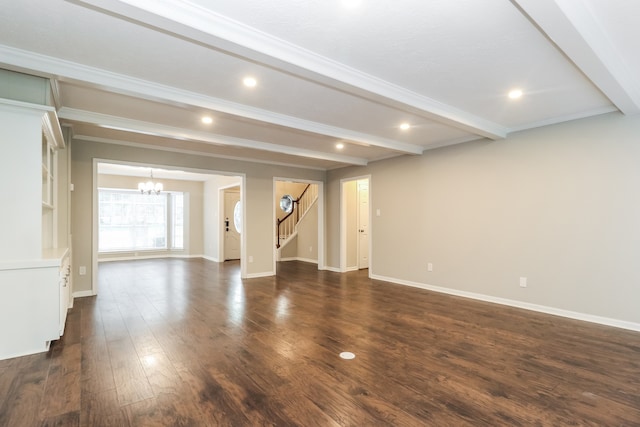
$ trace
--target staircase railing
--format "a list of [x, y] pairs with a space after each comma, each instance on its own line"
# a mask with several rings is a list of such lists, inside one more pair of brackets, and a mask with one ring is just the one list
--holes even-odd
[[297, 224], [311, 206], [317, 197], [318, 186], [314, 185], [308, 184], [298, 198], [293, 201], [293, 210], [281, 219], [277, 219], [276, 223], [276, 235], [277, 241], [276, 248], [280, 248], [281, 242], [285, 240], [295, 232]]

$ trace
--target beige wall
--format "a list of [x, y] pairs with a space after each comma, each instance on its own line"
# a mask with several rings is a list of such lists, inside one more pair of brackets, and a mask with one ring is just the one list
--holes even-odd
[[[203, 215], [203, 182], [188, 181], [182, 180], [154, 179], [154, 181], [162, 182], [166, 193], [173, 191], [187, 193], [185, 200], [188, 213], [188, 223], [185, 224], [185, 229], [184, 250], [158, 251], [144, 251], [141, 256], [159, 255], [175, 254], [196, 256], [200, 256], [204, 254], [203, 247], [204, 236]], [[139, 177], [135, 177], [115, 175], [101, 175], [98, 175], [98, 186], [104, 188], [121, 189], [125, 189], [129, 190], [137, 188], [138, 183], [144, 180]], [[98, 260], [127, 257], [136, 258], [136, 252], [119, 252], [110, 254], [101, 254]]]
[[[247, 243], [246, 254], [253, 257], [254, 263], [246, 262], [248, 276], [266, 275], [274, 273], [274, 254], [273, 217], [263, 212], [273, 212], [273, 177], [285, 175], [296, 179], [324, 181], [326, 172], [275, 165], [263, 165], [257, 163], [210, 157], [110, 144], [72, 140], [72, 182], [76, 188], [72, 194], [72, 227], [74, 254], [74, 292], [86, 292], [91, 290], [92, 264], [92, 219], [93, 159], [135, 162], [153, 165], [162, 165], [188, 169], [192, 168], [206, 171], [227, 173], [246, 176], [246, 222], [245, 226]], [[77, 276], [77, 268], [82, 265], [87, 267], [87, 276]]]
[[[640, 323], [640, 270], [637, 265], [640, 255], [640, 116], [626, 117], [613, 113], [607, 115], [516, 133], [504, 140], [475, 142], [427, 151], [423, 156], [405, 156], [373, 163], [369, 166], [340, 169], [328, 172], [327, 195], [327, 264], [333, 267], [339, 267], [339, 200], [341, 179], [371, 174], [370, 187], [373, 213], [380, 208], [381, 216], [372, 216], [372, 274], [419, 285], [423, 284], [452, 291], [536, 305], [571, 312], [636, 323]], [[519, 287], [519, 277], [528, 277], [528, 288]], [[433, 263], [433, 272], [427, 272], [427, 262]]]

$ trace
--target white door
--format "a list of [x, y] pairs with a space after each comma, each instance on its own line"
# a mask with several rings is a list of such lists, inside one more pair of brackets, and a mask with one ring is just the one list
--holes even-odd
[[224, 255], [225, 260], [233, 260], [240, 259], [240, 253], [242, 222], [241, 224], [242, 217], [240, 199], [240, 193], [236, 191], [225, 191], [224, 196], [224, 217], [223, 221], [224, 239]]
[[358, 205], [357, 203], [358, 219], [357, 223], [358, 231], [358, 269], [364, 269], [369, 267], [369, 183], [366, 179], [357, 181], [357, 185]]

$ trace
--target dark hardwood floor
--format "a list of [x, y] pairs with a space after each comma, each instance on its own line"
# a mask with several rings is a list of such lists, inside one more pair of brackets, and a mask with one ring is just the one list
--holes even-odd
[[[290, 426], [353, 426], [572, 425], [623, 426], [640, 425], [640, 333], [632, 332], [459, 298], [367, 279], [366, 271], [341, 274], [317, 271], [313, 265], [294, 262], [280, 264], [278, 277], [240, 281], [238, 263], [218, 264], [202, 260], [167, 259], [100, 264], [98, 297], [78, 299], [69, 314], [66, 333], [47, 353], [0, 361], [0, 426]], [[344, 350], [357, 354], [354, 360], [342, 360], [337, 355]]]

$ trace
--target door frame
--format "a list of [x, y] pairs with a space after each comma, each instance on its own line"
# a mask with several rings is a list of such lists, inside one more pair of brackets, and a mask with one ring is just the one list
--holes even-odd
[[372, 273], [373, 258], [372, 253], [373, 232], [372, 211], [372, 206], [371, 202], [372, 198], [372, 185], [371, 174], [340, 179], [340, 181], [340, 260], [339, 271], [343, 273], [348, 271], [347, 264], [347, 204], [345, 186], [347, 183], [361, 180], [367, 180], [369, 185], [368, 200], [369, 210], [368, 214], [369, 218], [369, 236], [368, 243], [369, 249], [368, 276], [371, 277]]
[[[81, 291], [73, 296], [92, 296], [98, 294], [98, 182], [98, 163], [106, 163], [133, 166], [138, 166], [198, 173], [214, 176], [231, 176], [240, 178], [240, 195], [241, 199], [243, 228], [246, 223], [246, 174], [223, 171], [219, 171], [172, 165], [101, 158], [93, 158], [92, 167], [92, 232], [91, 275], [91, 291]], [[247, 278], [246, 248], [247, 244], [247, 233], [241, 233], [241, 257], [240, 264], [241, 278]], [[199, 255], [188, 255], [184, 258], [193, 257], [199, 257]]]
[[220, 237], [218, 242], [219, 248], [218, 254], [221, 262], [226, 261], [225, 248], [225, 228], [223, 224], [225, 222], [223, 221], [226, 203], [225, 198], [225, 191], [231, 188], [239, 187], [240, 201], [242, 209], [242, 230], [240, 234], [240, 260], [242, 265], [242, 261], [244, 253], [243, 249], [244, 245], [243, 236], [246, 228], [245, 225], [245, 217], [243, 197], [242, 186], [241, 184], [233, 184], [218, 188], [219, 225], [219, 232], [218, 234]]
[[319, 181], [285, 177], [273, 177], [272, 188], [272, 197], [273, 201], [272, 214], [272, 222], [273, 226], [272, 231], [273, 265], [273, 272], [276, 272], [277, 255], [276, 243], [276, 211], [278, 201], [275, 200], [276, 190], [276, 181], [287, 181], [310, 184], [314, 184], [318, 186], [318, 197], [317, 201], [318, 215], [318, 246], [317, 250], [318, 256], [318, 270], [322, 270], [326, 269], [326, 260], [325, 229], [324, 186], [324, 181]]

